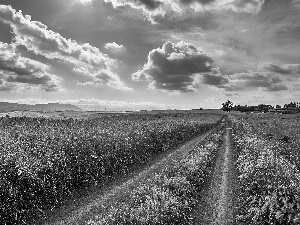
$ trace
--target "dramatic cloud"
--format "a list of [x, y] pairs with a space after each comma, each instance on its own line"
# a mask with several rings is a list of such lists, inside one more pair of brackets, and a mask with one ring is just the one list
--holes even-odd
[[170, 42], [166, 42], [161, 48], [153, 49], [148, 55], [148, 60], [141, 70], [138, 71], [132, 75], [132, 80], [144, 80], [153, 81], [150, 85], [151, 88], [167, 91], [189, 92], [193, 92], [197, 86], [196, 78], [198, 74], [212, 72], [213, 68], [212, 64], [213, 60], [207, 53], [191, 44], [183, 42], [180, 42], [176, 44]]
[[125, 46], [117, 44], [118, 43], [113, 42], [112, 43], [108, 43], [105, 45], [105, 49], [107, 49], [111, 54], [118, 55], [126, 53], [126, 51], [127, 51]]
[[55, 91], [59, 89], [59, 78], [56, 76], [48, 73], [47, 70], [49, 70], [49, 66], [34, 60], [27, 58], [21, 56], [20, 54], [16, 53], [16, 45], [12, 44], [7, 44], [0, 42], [0, 82], [1, 90], [9, 90], [13, 89], [17, 87], [16, 83], [22, 84], [26, 84], [28, 86], [38, 86], [47, 91]]
[[95, 78], [95, 76], [100, 76], [104, 73], [109, 76], [109, 78], [105, 77], [106, 85], [119, 89], [125, 90], [129, 90], [121, 81], [118, 75], [112, 71], [118, 62], [110, 58], [106, 55], [100, 52], [99, 49], [88, 44], [79, 44], [73, 40], [64, 38], [59, 34], [47, 29], [47, 26], [37, 21], [31, 21], [31, 17], [27, 15], [23, 16], [21, 12], [17, 12], [9, 6], [0, 5], [0, 19], [5, 23], [9, 24], [12, 28], [15, 36], [14, 40], [17, 45], [23, 45], [29, 50], [38, 55], [41, 55], [49, 59], [57, 59], [61, 61], [69, 63], [74, 66], [74, 71], [79, 72], [85, 71], [82, 74]]

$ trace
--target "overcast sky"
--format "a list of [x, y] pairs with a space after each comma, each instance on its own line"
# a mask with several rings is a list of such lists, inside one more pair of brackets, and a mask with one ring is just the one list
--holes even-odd
[[221, 108], [221, 103], [229, 99], [235, 104], [282, 104], [300, 100], [300, 0], [75, 0], [0, 0], [0, 101], [31, 103], [60, 101], [79, 105], [84, 108], [89, 106], [101, 109], [117, 109], [200, 108]]

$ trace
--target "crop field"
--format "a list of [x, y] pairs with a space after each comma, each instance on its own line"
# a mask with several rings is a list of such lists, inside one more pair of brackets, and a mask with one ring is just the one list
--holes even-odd
[[127, 173], [134, 167], [147, 163], [156, 155], [171, 150], [184, 142], [211, 129], [219, 124], [222, 116], [217, 114], [184, 113], [184, 114], [134, 115], [114, 115], [95, 117], [88, 119], [75, 119], [69, 118], [63, 119], [24, 117], [4, 117], [0, 119], [0, 191], [1, 201], [0, 214], [1, 224], [26, 224], [28, 220], [36, 216], [43, 216], [44, 212], [58, 205], [60, 201], [77, 189], [82, 189]]
[[237, 166], [239, 173], [238, 181], [240, 186], [239, 200], [238, 205], [240, 214], [237, 218], [240, 224], [300, 224], [300, 174], [299, 170], [300, 163], [299, 159], [300, 155], [300, 145], [299, 132], [300, 126], [299, 115], [263, 114], [253, 114], [255, 115], [232, 116], [233, 126], [233, 141], [238, 152]]
[[[54, 225], [71, 224], [100, 225], [143, 224], [147, 225], [162, 224], [202, 225], [219, 224], [263, 225], [272, 224], [300, 224], [300, 115], [223, 113], [191, 112], [171, 113], [107, 114], [70, 117], [66, 114], [62, 117], [11, 117], [7, 116], [0, 118], [0, 214], [1, 224], [29, 224]], [[78, 191], [85, 192], [87, 196], [83, 198], [74, 194]], [[102, 191], [93, 193], [89, 191], [95, 189]]]
[[126, 187], [124, 193], [114, 195], [97, 205], [93, 210], [97, 212], [95, 217], [90, 218], [87, 223], [88, 225], [117, 224], [193, 224], [194, 219], [191, 213], [198, 202], [197, 196], [203, 187], [205, 178], [211, 173], [211, 165], [222, 143], [223, 128], [221, 128], [217, 131], [211, 133], [208, 137], [201, 141], [196, 142], [194, 146], [186, 151], [181, 151], [171, 159], [165, 161], [161, 167], [156, 169], [153, 173], [149, 173], [145, 179], [139, 181], [137, 185]]

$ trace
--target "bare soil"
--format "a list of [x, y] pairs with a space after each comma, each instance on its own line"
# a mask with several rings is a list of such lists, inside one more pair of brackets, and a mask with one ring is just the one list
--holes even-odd
[[214, 166], [212, 169], [212, 175], [206, 182], [205, 188], [203, 190], [199, 195], [199, 206], [195, 209], [194, 216], [196, 219], [194, 224], [199, 225], [230, 225], [235, 224], [235, 216], [236, 212], [235, 208], [236, 198], [235, 192], [236, 194], [238, 189], [237, 180], [237, 174], [235, 166], [236, 153], [234, 152], [234, 148], [231, 143], [231, 127], [229, 122], [227, 122], [226, 133], [225, 133], [223, 146], [218, 153], [216, 161]]

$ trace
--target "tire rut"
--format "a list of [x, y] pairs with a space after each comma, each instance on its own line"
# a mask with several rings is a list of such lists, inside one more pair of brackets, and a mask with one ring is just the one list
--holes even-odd
[[125, 176], [118, 178], [115, 180], [106, 184], [105, 183], [100, 187], [96, 187], [91, 190], [87, 190], [86, 193], [80, 194], [77, 198], [76, 196], [68, 202], [63, 205], [47, 215], [46, 219], [38, 222], [39, 223], [32, 223], [32, 225], [36, 224], [53, 225], [63, 225], [70, 224], [68, 225], [82, 224], [82, 222], [86, 216], [90, 215], [95, 207], [100, 204], [104, 201], [108, 201], [110, 197], [133, 185], [146, 177], [151, 173], [160, 168], [164, 166], [164, 163], [168, 160], [180, 157], [183, 154], [194, 146], [194, 145], [203, 140], [217, 128], [214, 128], [183, 144], [177, 148], [170, 152], [160, 155], [153, 160], [145, 166], [138, 167], [132, 172]]
[[235, 157], [231, 143], [231, 127], [229, 122], [227, 120], [226, 131], [224, 137], [224, 143], [217, 156], [214, 168], [212, 168], [212, 174], [205, 187], [200, 194], [199, 205], [195, 211], [194, 215], [196, 219], [194, 224], [199, 225], [230, 225], [235, 224], [234, 220], [235, 214], [235, 196], [234, 194], [237, 187], [236, 180], [235, 161]]

